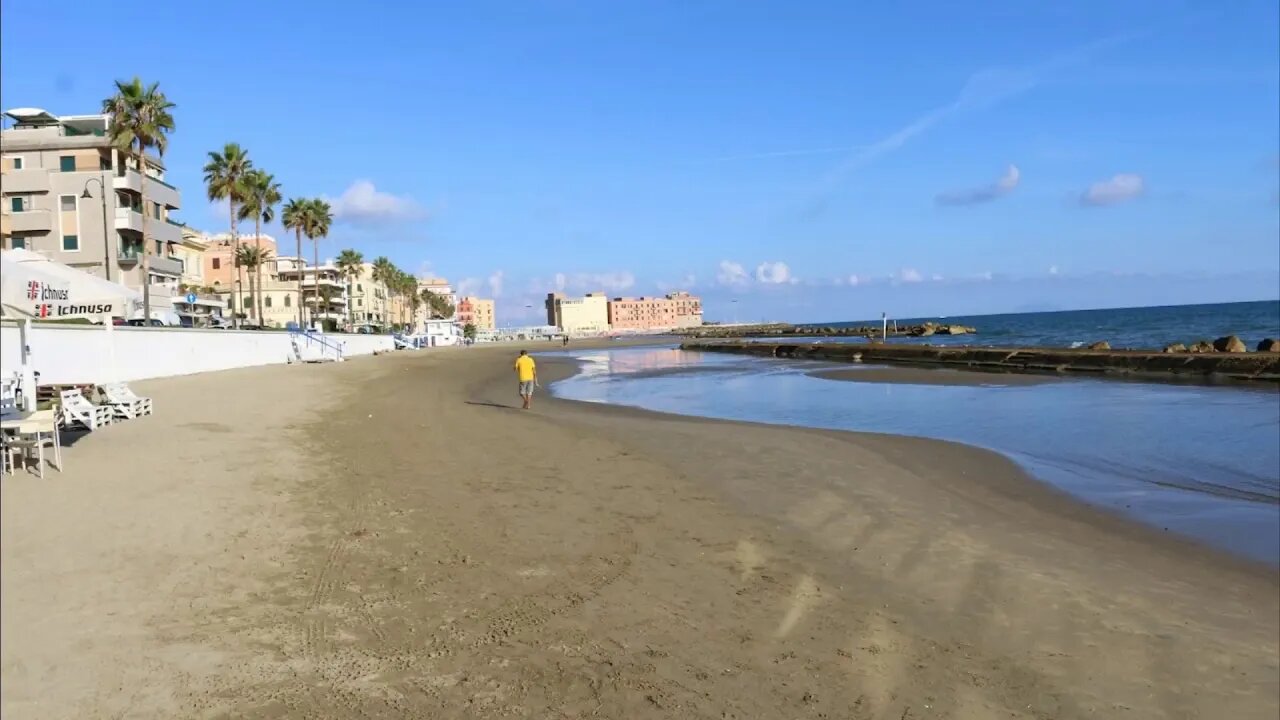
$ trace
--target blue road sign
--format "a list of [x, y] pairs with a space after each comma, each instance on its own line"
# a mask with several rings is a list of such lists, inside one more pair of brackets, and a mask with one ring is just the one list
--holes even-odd
[[193, 292], [189, 292], [186, 296], [186, 302], [189, 304], [194, 304], [198, 298], [197, 294]]

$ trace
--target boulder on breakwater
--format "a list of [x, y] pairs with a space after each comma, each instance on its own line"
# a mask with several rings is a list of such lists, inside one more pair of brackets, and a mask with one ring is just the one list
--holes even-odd
[[1280, 352], [1280, 340], [1271, 338], [1267, 338], [1261, 341], [1260, 341], [1256, 348], [1256, 352]]
[[819, 343], [792, 344], [755, 342], [736, 343], [730, 342], [713, 343], [689, 342], [682, 345], [684, 350], [844, 362], [927, 365], [993, 372], [1018, 372], [1141, 377], [1149, 379], [1214, 381], [1221, 380], [1280, 382], [1280, 353], [1206, 352], [1202, 353], [1038, 348], [1001, 348], [872, 343], [863, 344]]
[[757, 337], [793, 336], [810, 337], [848, 337], [879, 338], [884, 334], [895, 337], [906, 336], [925, 337], [935, 335], [960, 335], [977, 333], [977, 328], [955, 324], [942, 324], [927, 322], [919, 325], [901, 326], [890, 326], [886, 329], [883, 325], [846, 327], [822, 326], [803, 326], [784, 324], [777, 324], [721, 326], [705, 326], [675, 330], [671, 334], [700, 339], [727, 339]]

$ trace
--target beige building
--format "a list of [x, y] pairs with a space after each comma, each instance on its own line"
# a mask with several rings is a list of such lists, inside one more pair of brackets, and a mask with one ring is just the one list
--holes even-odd
[[347, 294], [351, 306], [353, 321], [356, 326], [367, 324], [382, 327], [389, 322], [390, 301], [385, 285], [373, 279], [373, 263], [362, 263], [360, 274], [353, 279], [347, 278]]
[[[292, 257], [274, 257], [262, 266], [260, 276], [256, 270], [245, 269], [240, 288], [219, 286], [219, 297], [227, 301], [234, 301], [234, 306], [248, 324], [272, 327], [285, 327], [289, 322], [298, 323], [298, 279], [302, 278], [302, 304], [305, 310], [304, 317], [307, 325], [327, 319], [341, 327], [348, 322], [348, 305], [344, 283], [335, 265], [330, 261], [316, 267], [308, 266], [305, 260]], [[262, 315], [259, 319], [257, 299], [260, 295], [262, 302]]]
[[[15, 125], [0, 132], [0, 185], [3, 196], [4, 248], [29, 248], [62, 263], [139, 290], [148, 281], [154, 295], [168, 296], [177, 291], [185, 263], [173, 253], [183, 241], [182, 225], [170, 215], [181, 207], [181, 193], [164, 180], [164, 167], [159, 158], [147, 154], [142, 168], [111, 147], [108, 138], [110, 118], [106, 115], [56, 116], [36, 108], [20, 108], [5, 112]], [[143, 248], [142, 222], [146, 213], [151, 273], [144, 279], [141, 267]]]
[[604, 333], [609, 331], [609, 319], [608, 300], [604, 293], [589, 293], [580, 298], [570, 298], [558, 293], [552, 293], [547, 295], [546, 304], [548, 325], [554, 325], [568, 335], [583, 335]]
[[171, 256], [182, 263], [182, 272], [180, 276], [181, 285], [191, 288], [203, 289], [210, 284], [205, 282], [204, 267], [204, 256], [209, 247], [209, 240], [207, 236], [195, 230], [183, 227], [181, 233], [183, 239], [172, 248]]
[[455, 318], [458, 323], [464, 326], [468, 324], [474, 325], [478, 331], [496, 331], [495, 301], [491, 299], [485, 299], [468, 296], [459, 298], [456, 308]]

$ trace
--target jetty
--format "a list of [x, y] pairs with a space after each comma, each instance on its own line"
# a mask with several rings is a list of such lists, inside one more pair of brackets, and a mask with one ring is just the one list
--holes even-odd
[[926, 337], [936, 335], [961, 335], [977, 333], [977, 328], [962, 325], [928, 322], [912, 325], [897, 325], [895, 321], [889, 321], [881, 325], [841, 326], [798, 325], [783, 323], [744, 325], [711, 325], [673, 330], [672, 334], [691, 338], [704, 339], [765, 338], [770, 337], [856, 337], [869, 338], [892, 337]]
[[913, 345], [870, 342], [863, 343], [684, 342], [681, 350], [838, 362], [928, 366], [999, 373], [1030, 373], [1128, 378], [1150, 380], [1203, 382], [1247, 382], [1280, 383], [1280, 352], [1174, 352], [1119, 350]]

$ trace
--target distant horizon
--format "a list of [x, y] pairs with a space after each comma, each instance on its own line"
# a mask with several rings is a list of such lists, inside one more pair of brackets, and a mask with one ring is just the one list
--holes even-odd
[[[1280, 296], [1268, 299], [1248, 300], [1202, 303], [1182, 303], [1170, 304], [1051, 309], [944, 315], [916, 315], [897, 317], [891, 316], [887, 318], [891, 323], [895, 320], [900, 321], [987, 317], [1085, 312], [1097, 312], [1131, 310], [1145, 310], [1167, 308], [1209, 307], [1214, 306], [1271, 303], [1280, 303]], [[880, 323], [882, 318], [808, 322], [791, 323], [800, 326], [811, 326], [834, 325], [846, 323]]]

